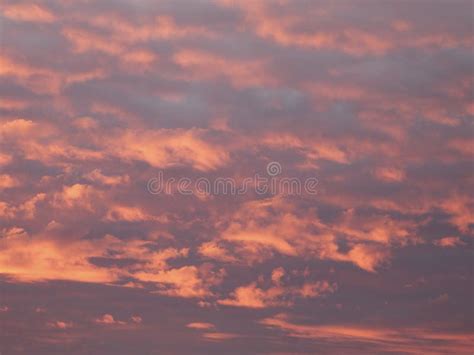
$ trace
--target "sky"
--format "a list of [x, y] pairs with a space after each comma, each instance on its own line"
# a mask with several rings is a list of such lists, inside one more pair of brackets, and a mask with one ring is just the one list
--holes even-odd
[[108, 1], [63, 0], [1, 1], [0, 6], [0, 354], [25, 354], [471, 354], [474, 346], [473, 251], [474, 202], [473, 198], [473, 1], [406, 1], [218, 0]]

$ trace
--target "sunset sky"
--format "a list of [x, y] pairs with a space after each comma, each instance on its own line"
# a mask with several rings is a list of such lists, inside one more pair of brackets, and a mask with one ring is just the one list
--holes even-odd
[[[472, 354], [474, 346], [473, 243], [474, 210], [473, 193], [473, 88], [473, 1], [404, 1], [229, 0], [97, 1], [49, 0], [32, 2], [0, 0], [0, 354], [103, 354], [126, 355], [159, 354]], [[245, 193], [203, 193], [196, 182], [225, 179], [239, 185], [257, 175], [276, 182], [286, 178], [304, 185], [309, 178], [317, 182], [316, 191], [260, 191], [253, 179]], [[183, 193], [176, 184], [160, 192], [155, 189], [158, 177], [167, 181], [187, 179], [190, 191]]]

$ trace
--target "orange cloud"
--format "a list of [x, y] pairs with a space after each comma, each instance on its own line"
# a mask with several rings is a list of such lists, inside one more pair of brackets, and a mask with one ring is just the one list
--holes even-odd
[[75, 184], [70, 186], [64, 186], [61, 192], [56, 193], [54, 197], [54, 205], [59, 208], [63, 207], [68, 208], [81, 208], [92, 211], [94, 209], [95, 203], [94, 201], [101, 195], [101, 192], [96, 190], [92, 186], [83, 184]]
[[14, 137], [21, 137], [29, 134], [33, 132], [37, 127], [33, 121], [20, 118], [13, 120], [0, 122], [0, 135], [5, 138]]
[[12, 176], [7, 174], [1, 174], [0, 177], [0, 190], [15, 187], [20, 185], [20, 184], [19, 180]]
[[13, 78], [23, 85], [35, 92], [44, 94], [45, 93], [59, 93], [62, 83], [62, 79], [60, 73], [50, 69], [42, 67], [31, 65], [25, 62], [24, 58], [14, 58], [4, 54], [0, 56], [0, 77], [9, 77]]
[[128, 130], [124, 132], [120, 136], [106, 142], [106, 149], [112, 154], [127, 159], [134, 159], [144, 161], [155, 167], [159, 167], [163, 168], [175, 165], [188, 164], [199, 170], [211, 170], [225, 164], [228, 159], [228, 154], [219, 147], [215, 147], [201, 138], [203, 131], [197, 129], [185, 130], [168, 130], [164, 129], [155, 131], [136, 131]]
[[261, 248], [268, 248], [273, 249], [285, 255], [290, 255], [294, 256], [297, 255], [297, 251], [283, 235], [277, 232], [278, 226], [265, 228], [246, 228], [243, 231], [239, 225], [232, 225], [229, 229], [225, 231], [222, 237], [225, 240], [239, 243], [245, 246], [248, 250], [252, 250], [256, 252]]
[[10, 228], [5, 228], [0, 231], [0, 233], [1, 237], [6, 239], [17, 238], [23, 238], [27, 237], [27, 233], [26, 232], [23, 228], [19, 227], [12, 227]]
[[396, 244], [403, 245], [410, 243], [417, 243], [418, 239], [415, 233], [415, 224], [411, 221], [401, 221], [393, 219], [388, 216], [363, 216], [357, 215], [353, 209], [347, 209], [344, 214], [342, 220], [337, 225], [331, 226], [327, 226], [328, 230], [345, 234], [350, 240], [356, 242], [365, 241], [376, 242], [377, 244], [384, 245]]
[[[299, 20], [306, 18], [303, 16], [300, 17], [289, 14], [285, 16], [285, 4], [282, 2], [276, 6], [281, 8], [282, 12], [278, 12], [272, 11], [267, 3], [246, 2], [229, 4], [224, 1], [220, 4], [240, 7], [244, 12], [246, 16], [246, 24], [251, 27], [257, 36], [273, 41], [283, 46], [297, 46], [310, 48], [338, 50], [351, 55], [360, 56], [367, 54], [379, 55], [383, 54], [393, 47], [393, 43], [388, 39], [380, 35], [356, 28], [339, 28], [329, 31], [324, 29], [311, 31], [299, 32], [292, 30], [299, 25], [305, 25]], [[313, 17], [326, 16], [325, 11], [324, 10], [312, 14]]]
[[111, 30], [113, 39], [127, 44], [144, 42], [155, 39], [162, 39], [171, 40], [189, 37], [204, 37], [209, 38], [216, 37], [214, 33], [204, 26], [195, 26], [184, 23], [177, 24], [173, 17], [164, 15], [154, 17], [151, 23], [138, 24], [129, 22], [127, 19], [113, 14], [97, 15], [88, 20], [89, 23], [96, 27], [103, 29]]
[[209, 340], [218, 341], [227, 340], [236, 338], [240, 336], [241, 335], [233, 333], [213, 332], [208, 332], [203, 334], [203, 337]]
[[474, 151], [474, 139], [466, 139], [458, 138], [452, 140], [448, 142], [448, 146], [455, 151], [464, 155], [467, 157], [472, 157], [472, 155]]
[[121, 44], [116, 41], [111, 41], [110, 39], [104, 38], [89, 31], [79, 28], [67, 27], [62, 29], [62, 33], [72, 44], [75, 52], [82, 53], [93, 50], [103, 52], [107, 54], [113, 55], [117, 55], [123, 52], [125, 49], [124, 45]]
[[97, 129], [99, 126], [96, 120], [91, 117], [84, 116], [86, 117], [82, 117], [76, 118], [74, 122], [73, 123], [74, 126], [84, 130], [93, 129]]
[[304, 298], [310, 298], [319, 297], [325, 294], [334, 292], [338, 289], [336, 284], [331, 284], [325, 280], [323, 281], [311, 282], [304, 283], [301, 289], [296, 289], [295, 293], [299, 295]]
[[375, 246], [361, 244], [357, 244], [351, 249], [348, 254], [348, 259], [354, 263], [362, 269], [371, 272], [375, 272], [376, 268], [387, 261], [389, 257], [389, 251], [380, 248]]
[[48, 124], [39, 124], [30, 120], [19, 118], [17, 119], [0, 122], [0, 136], [6, 141], [17, 147], [20, 152], [28, 159], [41, 161], [47, 164], [64, 164], [64, 160], [72, 159], [87, 160], [95, 160], [103, 156], [102, 153], [74, 146], [63, 136], [59, 132], [59, 128]]
[[73, 327], [73, 323], [72, 322], [58, 321], [51, 321], [53, 322], [48, 322], [47, 325], [50, 328], [54, 328], [63, 330], [68, 329]]
[[41, 202], [42, 201], [46, 200], [46, 194], [44, 193], [39, 193], [29, 199], [19, 206], [18, 211], [22, 212], [24, 213], [24, 217], [28, 219], [34, 219], [36, 215], [37, 209], [37, 204]]
[[0, 166], [6, 165], [10, 163], [12, 161], [12, 157], [9, 155], [4, 153], [0, 153]]
[[448, 198], [440, 203], [442, 209], [447, 213], [451, 215], [450, 219], [451, 223], [457, 227], [461, 232], [468, 232], [470, 224], [474, 224], [474, 210], [472, 204], [472, 202], [468, 196], [462, 196], [457, 194]]
[[278, 314], [278, 315], [261, 320], [260, 323], [269, 328], [281, 330], [289, 336], [299, 338], [304, 338], [316, 340], [322, 340], [342, 346], [348, 346], [357, 343], [369, 347], [370, 352], [389, 351], [409, 353], [425, 353], [434, 354], [440, 351], [459, 353], [468, 352], [474, 345], [474, 339], [471, 333], [450, 333], [420, 328], [402, 329], [375, 327], [369, 327], [350, 325], [315, 325], [299, 324], [292, 322], [287, 314]]
[[304, 152], [308, 159], [313, 161], [321, 159], [333, 161], [344, 164], [349, 162], [349, 156], [336, 142], [321, 138], [315, 142], [314, 139], [309, 140], [287, 133], [284, 134], [280, 133], [269, 133], [259, 140], [259, 144], [276, 149], [281, 149], [281, 147], [289, 148]]
[[404, 180], [405, 178], [405, 174], [403, 170], [391, 167], [381, 167], [376, 169], [375, 173], [375, 177], [383, 181], [392, 182], [400, 182]]
[[272, 271], [271, 278], [274, 284], [279, 285], [281, 284], [281, 280], [285, 275], [285, 271], [283, 267], [278, 267]]
[[221, 282], [223, 274], [223, 269], [214, 274], [207, 274], [207, 278], [205, 278], [206, 275], [200, 269], [195, 266], [184, 266], [180, 268], [170, 269], [156, 272], [146, 271], [141, 271], [133, 274], [134, 277], [141, 281], [148, 282], [153, 282], [162, 284], [164, 289], [157, 291], [158, 293], [170, 296], [187, 298], [204, 297], [212, 295], [212, 293], [209, 288]]
[[15, 215], [15, 209], [11, 207], [8, 203], [1, 201], [0, 202], [0, 217], [5, 218], [13, 218]]
[[117, 176], [104, 175], [101, 171], [100, 169], [95, 169], [89, 173], [85, 175], [85, 178], [89, 179], [91, 181], [98, 182], [104, 185], [112, 186], [123, 185], [130, 183], [130, 179], [129, 175]]
[[106, 220], [115, 221], [127, 221], [131, 222], [148, 221], [154, 221], [152, 220], [158, 221], [167, 222], [166, 216], [154, 216], [147, 213], [138, 207], [121, 206], [117, 205], [118, 206], [112, 206], [108, 211], [105, 218]]
[[[357, 275], [357, 282], [383, 288], [380, 297], [399, 286], [383, 282], [384, 270], [404, 246], [422, 244], [445, 248], [461, 262], [474, 219], [473, 205], [466, 187], [473, 181], [468, 170], [473, 148], [468, 129], [474, 109], [469, 55], [473, 42], [470, 26], [450, 18], [465, 5], [449, 6], [446, 22], [439, 21], [437, 4], [430, 13], [429, 22], [418, 4], [400, 5], [400, 13], [372, 4], [370, 14], [345, 3], [314, 7], [311, 2], [268, 2], [220, 0], [216, 3], [194, 4], [187, 10], [170, 2], [131, 10], [130, 4], [59, 2], [53, 6], [18, 1], [0, 5], [5, 31], [4, 50], [0, 56], [0, 76], [7, 86], [2, 91], [0, 129], [0, 273], [13, 282], [60, 280], [138, 288], [133, 290], [114, 287], [128, 294], [150, 292], [162, 296], [181, 297], [219, 315], [264, 312], [273, 307], [294, 307], [300, 312], [315, 303], [332, 308], [334, 303], [308, 299], [352, 290], [344, 285], [347, 274]], [[473, 343], [465, 334], [434, 332], [424, 329], [378, 327], [373, 316], [371, 325], [300, 323], [283, 314], [261, 320], [264, 326], [289, 336], [330, 343], [367, 352], [462, 353]], [[157, 195], [154, 204], [142, 183], [155, 168], [174, 175], [204, 173], [205, 177], [230, 176], [239, 181], [265, 168], [260, 162], [272, 160], [283, 162], [283, 172], [301, 177], [314, 173], [321, 180], [319, 196], [205, 196]], [[448, 290], [431, 295], [421, 311], [443, 302], [444, 311], [430, 315], [440, 325], [452, 314], [463, 321], [464, 296]], [[188, 320], [179, 323], [197, 331], [181, 330], [191, 337], [216, 342], [244, 335], [223, 332], [213, 324]], [[82, 324], [53, 319], [42, 334], [36, 332], [44, 343], [60, 343], [61, 330]], [[99, 324], [138, 327], [144, 320], [137, 314], [119, 320], [102, 313], [88, 319]], [[434, 278], [440, 285], [466, 279], [464, 271], [449, 262], [445, 271]], [[456, 227], [459, 233], [434, 240], [426, 231]], [[316, 281], [307, 270], [321, 264]], [[240, 279], [243, 271], [254, 277]], [[151, 312], [145, 319], [153, 324]]]
[[95, 322], [99, 324], [108, 325], [122, 325], [126, 324], [126, 322], [114, 319], [114, 317], [110, 314], [104, 314], [103, 316], [95, 319]]
[[142, 317], [135, 315], [131, 317], [131, 321], [134, 323], [138, 324], [142, 323], [143, 320]]
[[186, 324], [186, 327], [194, 329], [211, 329], [215, 327], [212, 323], [194, 322]]
[[153, 37], [171, 39], [185, 37], [197, 36], [210, 37], [214, 37], [214, 34], [205, 27], [203, 26], [192, 26], [184, 24], [176, 24], [173, 18], [169, 16], [158, 16], [156, 19], [156, 24], [153, 30]]
[[403, 20], [394, 20], [391, 25], [396, 31], [403, 32], [409, 31], [411, 30], [413, 26], [408, 22]]
[[[312, 20], [311, 24], [327, 23], [329, 16], [334, 15], [330, 9], [307, 7], [307, 12], [295, 13], [288, 2], [282, 1], [277, 4], [271, 4], [264, 2], [240, 2], [218, 1], [223, 6], [240, 8], [245, 16], [245, 25], [257, 35], [265, 40], [269, 40], [286, 47], [293, 46], [314, 49], [339, 51], [349, 55], [360, 57], [369, 55], [376, 56], [382, 56], [394, 49], [407, 47], [412, 48], [449, 48], [462, 46], [468, 48], [472, 43], [472, 39], [467, 36], [457, 35], [445, 32], [438, 32], [430, 34], [410, 32], [411, 26], [408, 22], [401, 20], [394, 20], [391, 25], [393, 30], [389, 31], [384, 28], [374, 32], [359, 24], [339, 24], [328, 29], [324, 25], [314, 29], [308, 29], [308, 15]], [[307, 30], [299, 30], [300, 27]]]
[[52, 23], [55, 19], [55, 15], [50, 11], [44, 7], [36, 4], [28, 4], [5, 4], [1, 5], [2, 14], [8, 18], [18, 21], [32, 22], [45, 23]]
[[[58, 94], [68, 85], [74, 83], [87, 81], [92, 79], [101, 78], [105, 76], [104, 72], [99, 69], [88, 71], [81, 71], [75, 72], [67, 71], [63, 71], [57, 68], [53, 69], [44, 64], [38, 65], [27, 62], [24, 57], [16, 57], [5, 55], [0, 55], [0, 76], [9, 78], [27, 89], [39, 94], [47, 94], [54, 95]], [[14, 99], [5, 99], [0, 103], [0, 107], [13, 111], [25, 109], [32, 103]], [[63, 104], [62, 109], [64, 110], [66, 102], [57, 97], [52, 104], [58, 106]]]
[[[192, 292], [191, 290], [195, 285], [197, 293], [206, 289], [206, 285], [197, 275], [207, 275], [202, 272], [190, 276], [197, 280], [194, 284], [189, 280], [186, 268], [176, 272], [167, 273], [167, 260], [187, 256], [188, 249], [177, 250], [173, 248], [151, 251], [144, 240], [132, 240], [124, 242], [119, 239], [109, 235], [101, 239], [89, 240], [77, 240], [71, 239], [62, 241], [56, 237], [63, 233], [63, 227], [50, 222], [51, 228], [46, 228], [45, 235], [37, 235], [30, 237], [20, 228], [7, 229], [2, 231], [3, 236], [0, 240], [0, 274], [6, 274], [18, 281], [29, 282], [51, 280], [67, 280], [96, 283], [115, 283], [123, 276], [141, 278], [141, 281], [154, 281], [149, 279], [156, 275], [165, 282], [175, 283], [177, 290], [187, 295]], [[119, 269], [113, 266], [109, 267], [98, 267], [89, 261], [95, 257], [103, 257], [114, 260], [131, 259], [139, 261], [142, 266]]]
[[122, 58], [123, 58], [124, 62], [133, 65], [137, 65], [148, 66], [157, 60], [157, 56], [152, 52], [148, 50], [142, 50], [144, 49], [140, 50], [137, 50], [125, 53], [124, 54]]
[[191, 72], [195, 80], [202, 80], [215, 79], [221, 77], [227, 78], [237, 88], [253, 86], [264, 86], [274, 84], [275, 80], [270, 76], [265, 74], [264, 66], [264, 62], [256, 60], [240, 61], [230, 58], [224, 58], [212, 53], [194, 50], [182, 50], [174, 54], [173, 59], [178, 65]]
[[28, 103], [24, 101], [16, 99], [10, 99], [4, 98], [0, 103], [0, 107], [1, 109], [10, 110], [24, 109], [25, 108], [28, 106]]
[[451, 236], [447, 236], [435, 241], [434, 244], [441, 247], [453, 247], [467, 245], [458, 237]]
[[2, 238], [0, 241], [0, 273], [9, 275], [17, 280], [29, 282], [49, 280], [72, 280], [76, 281], [106, 283], [116, 280], [116, 275], [112, 269], [103, 269], [96, 267], [88, 262], [88, 258], [97, 254], [96, 246], [92, 243], [88, 242], [71, 242], [66, 245], [61, 245], [53, 241], [25, 237], [23, 238]]
[[[346, 218], [336, 225], [327, 225], [322, 223], [312, 214], [305, 215], [295, 214], [294, 207], [289, 200], [279, 197], [245, 203], [233, 216], [227, 228], [220, 233], [220, 238], [235, 245], [233, 249], [234, 254], [243, 255], [248, 262], [261, 261], [272, 256], [272, 251], [292, 257], [305, 257], [329, 259], [341, 262], [350, 262], [369, 272], [375, 272], [377, 267], [387, 263], [390, 257], [390, 244], [405, 244], [413, 240], [410, 234], [412, 223], [394, 221], [388, 218], [367, 218], [359, 219], [351, 217], [349, 213]], [[344, 253], [340, 251], [336, 243], [335, 235], [341, 233], [345, 235], [349, 242], [350, 249]]]
[[211, 241], [202, 244], [197, 251], [202, 255], [209, 258], [225, 262], [237, 262], [238, 260], [233, 256], [229, 254], [228, 250], [222, 247], [215, 241]]
[[239, 287], [232, 293], [232, 298], [228, 299], [219, 300], [218, 303], [224, 305], [241, 307], [254, 308], [262, 308], [272, 306], [278, 306], [284, 304], [276, 300], [284, 293], [284, 289], [275, 287], [267, 290], [266, 291], [261, 289], [256, 286], [256, 283], [252, 283], [246, 286]]
[[230, 306], [252, 308], [281, 307], [288, 307], [294, 304], [295, 297], [312, 298], [335, 292], [338, 286], [329, 284], [327, 281], [309, 282], [304, 283], [302, 287], [297, 287], [283, 286], [279, 279], [274, 278], [276, 272], [272, 272], [272, 279], [274, 286], [266, 289], [259, 288], [255, 282], [247, 285], [236, 288], [231, 294], [231, 298], [218, 300], [219, 304]]

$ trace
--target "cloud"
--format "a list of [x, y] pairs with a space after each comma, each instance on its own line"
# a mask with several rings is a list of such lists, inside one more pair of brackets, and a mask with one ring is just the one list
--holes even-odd
[[263, 290], [257, 287], [255, 283], [250, 284], [245, 286], [238, 287], [233, 293], [233, 297], [230, 299], [219, 300], [218, 302], [223, 305], [243, 307], [252, 308], [262, 308], [272, 306], [278, 306], [283, 304], [276, 300], [284, 293], [284, 290], [280, 288], [275, 287], [267, 290]]
[[204, 132], [196, 129], [184, 130], [164, 130], [144, 131], [126, 130], [110, 140], [106, 140], [106, 148], [111, 154], [122, 158], [128, 160], [132, 159], [144, 161], [155, 167], [164, 168], [176, 165], [184, 164], [188, 164], [199, 170], [205, 171], [214, 169], [225, 164], [228, 160], [228, 154], [208, 143], [200, 137]]
[[219, 304], [230, 306], [252, 308], [281, 307], [292, 307], [297, 297], [308, 298], [320, 297], [334, 292], [338, 289], [336, 284], [330, 284], [327, 280], [319, 281], [311, 281], [305, 282], [300, 286], [292, 286], [281, 280], [285, 274], [284, 269], [280, 267], [273, 270], [270, 276], [272, 286], [265, 289], [258, 286], [256, 282], [236, 288], [232, 293], [230, 298], [218, 300]]
[[278, 267], [272, 271], [271, 278], [273, 282], [274, 283], [278, 285], [281, 283], [281, 279], [285, 276], [285, 271], [283, 267]]
[[84, 176], [91, 181], [100, 183], [104, 185], [112, 186], [123, 185], [127, 184], [130, 182], [130, 178], [128, 175], [120, 176], [116, 176], [104, 175], [101, 171], [100, 169], [95, 169], [89, 173]]
[[96, 267], [88, 262], [88, 258], [97, 252], [96, 247], [93, 243], [88, 242], [58, 243], [51, 240], [23, 238], [2, 238], [0, 241], [0, 248], [2, 252], [0, 258], [0, 273], [9, 275], [18, 280], [29, 282], [49, 280], [72, 280], [86, 282], [96, 282], [105, 283], [115, 281], [116, 277], [113, 270], [103, 269]]
[[47, 197], [45, 193], [39, 193], [34, 196], [23, 203], [19, 206], [18, 211], [23, 212], [26, 219], [34, 219], [36, 215], [38, 209], [37, 205], [46, 200]]
[[376, 247], [360, 244], [355, 246], [349, 251], [348, 255], [349, 259], [361, 268], [367, 271], [374, 272], [377, 266], [387, 261], [389, 255], [387, 251]]
[[383, 181], [392, 182], [399, 182], [404, 180], [405, 179], [405, 175], [403, 171], [403, 170], [398, 169], [394, 168], [380, 168], [375, 171], [375, 175], [377, 179], [379, 179]]
[[212, 323], [194, 322], [186, 324], [188, 325], [185, 326], [192, 329], [211, 329], [215, 327]]
[[222, 247], [215, 241], [211, 241], [202, 244], [197, 251], [202, 255], [209, 258], [225, 262], [231, 262], [233, 263], [238, 261], [236, 258], [229, 254], [227, 249]]
[[203, 337], [206, 339], [214, 341], [221, 341], [233, 339], [239, 337], [239, 334], [233, 333], [212, 332], [211, 332], [208, 332], [203, 334]]
[[76, 28], [69, 27], [62, 30], [62, 34], [71, 42], [76, 53], [81, 53], [93, 50], [99, 51], [108, 54], [113, 55], [117, 55], [121, 53], [124, 49], [123, 45], [113, 41], [108, 40], [84, 29]]
[[339, 346], [347, 346], [351, 347], [357, 344], [367, 349], [367, 351], [401, 351], [409, 353], [426, 352], [449, 351], [464, 352], [472, 346], [472, 337], [467, 333], [452, 333], [440, 331], [436, 332], [421, 328], [405, 329], [357, 326], [345, 324], [337, 325], [330, 325], [302, 324], [294, 323], [287, 314], [278, 314], [278, 315], [261, 320], [260, 323], [272, 329], [279, 329], [291, 337], [311, 339], [317, 341], [325, 341], [336, 344]]
[[450, 248], [451, 247], [462, 246], [466, 245], [459, 237], [451, 236], [447, 236], [435, 241], [434, 240], [434, 244], [440, 247], [446, 247]]
[[10, 163], [12, 159], [11, 156], [3, 153], [0, 153], [0, 166], [6, 165]]
[[54, 204], [59, 207], [72, 208], [76, 207], [85, 209], [90, 210], [94, 210], [94, 202], [95, 198], [100, 196], [100, 192], [94, 189], [92, 186], [84, 184], [75, 184], [70, 186], [64, 186], [61, 192], [57, 193], [54, 198]]
[[[66, 228], [58, 223], [51, 222], [44, 234], [28, 236], [22, 228], [3, 229], [0, 241], [0, 248], [2, 252], [0, 258], [0, 273], [8, 275], [17, 281], [30, 282], [53, 280], [68, 280], [92, 283], [118, 283], [121, 277], [142, 277], [148, 280], [144, 275], [153, 275], [153, 273], [168, 270], [167, 260], [187, 256], [188, 249], [181, 249], [167, 248], [159, 250], [149, 249], [150, 243], [142, 240], [123, 241], [110, 235], [94, 240], [78, 240], [70, 239], [62, 240]], [[112, 263], [109, 265], [97, 266], [93, 260], [105, 260]], [[116, 266], [123, 262], [129, 262], [133, 262], [122, 267]]]
[[228, 79], [232, 84], [238, 88], [256, 86], [264, 86], [274, 84], [274, 79], [270, 76], [265, 74], [265, 67], [263, 63], [259, 61], [239, 61], [229, 58], [223, 58], [211, 53], [193, 50], [182, 50], [174, 54], [173, 60], [179, 65], [192, 73], [193, 80], [213, 80], [223, 77]]
[[0, 174], [0, 189], [6, 189], [18, 186], [20, 183], [18, 180], [11, 176], [6, 174], [2, 174], [1, 176]]
[[99, 324], [106, 325], [124, 325], [127, 323], [124, 321], [117, 320], [110, 314], [104, 314], [104, 315], [100, 317], [95, 319], [95, 322]]
[[138, 316], [139, 315], [135, 315], [131, 317], [131, 322], [138, 324], [142, 323], [143, 321], [142, 317]]
[[441, 208], [449, 214], [452, 224], [456, 226], [461, 232], [466, 232], [469, 230], [469, 226], [474, 223], [474, 213], [472, 207], [471, 202], [467, 196], [462, 196], [456, 195], [447, 199], [440, 203]]
[[[314, 160], [327, 160], [342, 163], [349, 163], [349, 157], [347, 153], [339, 147], [337, 143], [324, 139], [319, 139], [317, 143], [312, 140], [303, 140], [296, 136], [286, 133], [285, 134], [279, 133], [270, 133], [265, 135], [259, 144], [269, 147], [278, 148], [282, 146], [286, 149], [290, 148], [304, 152], [307, 159]], [[327, 92], [326, 88], [324, 92]]]
[[4, 122], [1, 122], [0, 127], [0, 134], [4, 137], [12, 137], [10, 136], [17, 137], [25, 136], [28, 134], [33, 133], [33, 130], [38, 126], [30, 120], [20, 118], [18, 119], [12, 120]]
[[162, 218], [153, 216], [148, 214], [138, 207], [120, 206], [114, 206], [109, 209], [106, 216], [106, 219], [112, 221], [124, 221], [135, 222], [151, 220], [163, 220]]
[[[469, 246], [474, 217], [470, 194], [472, 163], [472, 4], [467, 1], [425, 3], [418, 1], [400, 3], [372, 2], [367, 7], [348, 2], [325, 3], [280, 1], [272, 3], [249, 1], [174, 2], [24, 1], [5, 1], [0, 5], [2, 49], [0, 64], [0, 271], [7, 312], [3, 312], [6, 351], [65, 353], [86, 344], [89, 352], [127, 352], [210, 353], [219, 347], [220, 352], [325, 352], [464, 353], [471, 349], [466, 326], [469, 322]], [[317, 194], [261, 194], [253, 190], [239, 196], [148, 192], [147, 182], [161, 172], [166, 178], [232, 178], [239, 182], [264, 172], [268, 162], [278, 162], [283, 168], [278, 178], [318, 178]], [[66, 308], [60, 300], [74, 293], [75, 309]], [[291, 311], [292, 315], [267, 315], [274, 309]], [[295, 336], [299, 342], [275, 340]], [[33, 311], [47, 305], [47, 314]]]
[[18, 21], [32, 22], [45, 23], [50, 23], [54, 21], [56, 16], [46, 8], [36, 4], [3, 4], [2, 7], [2, 14], [8, 18]]
[[5, 239], [6, 240], [11, 239], [22, 238], [26, 238], [28, 235], [26, 231], [23, 228], [19, 227], [12, 227], [10, 228], [5, 228], [1, 230], [1, 237]]
[[219, 270], [215, 272], [211, 271], [210, 272], [194, 266], [184, 266], [180, 268], [165, 270], [157, 272], [153, 272], [143, 271], [135, 273], [134, 275], [138, 280], [148, 282], [155, 282], [163, 285], [163, 289], [156, 292], [164, 295], [187, 298], [202, 298], [212, 295], [210, 287], [220, 283], [224, 274], [224, 270]]
[[72, 322], [60, 321], [53, 321], [47, 323], [47, 327], [52, 328], [63, 330], [71, 328], [74, 326]]
[[242, 336], [236, 333], [220, 332], [214, 331], [216, 327], [213, 323], [201, 322], [191, 322], [186, 325], [187, 328], [203, 331], [202, 336], [206, 339], [216, 341], [221, 341], [233, 339]]
[[[305, 215], [298, 212], [288, 199], [277, 197], [269, 199], [247, 203], [232, 216], [232, 221], [219, 237], [224, 240], [235, 244], [233, 251], [245, 256], [249, 260], [260, 262], [271, 257], [273, 252], [292, 257], [306, 257], [335, 260], [341, 262], [350, 262], [367, 271], [375, 272], [378, 267], [389, 262], [390, 256], [390, 244], [405, 244], [411, 241], [410, 234], [411, 224], [391, 220], [387, 217], [377, 218], [358, 218], [350, 211], [343, 215], [338, 224], [332, 225], [323, 224], [314, 214]], [[336, 235], [344, 235], [350, 249], [345, 252], [341, 251], [338, 245]]]

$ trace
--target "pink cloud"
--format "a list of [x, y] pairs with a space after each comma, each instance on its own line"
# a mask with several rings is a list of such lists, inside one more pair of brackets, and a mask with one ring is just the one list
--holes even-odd
[[449, 247], [447, 248], [453, 247], [467, 245], [461, 239], [461, 238], [453, 236], [447, 236], [435, 241], [434, 244], [441, 247]]
[[117, 320], [110, 314], [104, 314], [104, 315], [100, 317], [95, 319], [95, 322], [99, 324], [108, 325], [125, 325], [126, 323], [126, 322], [118, 320]]

